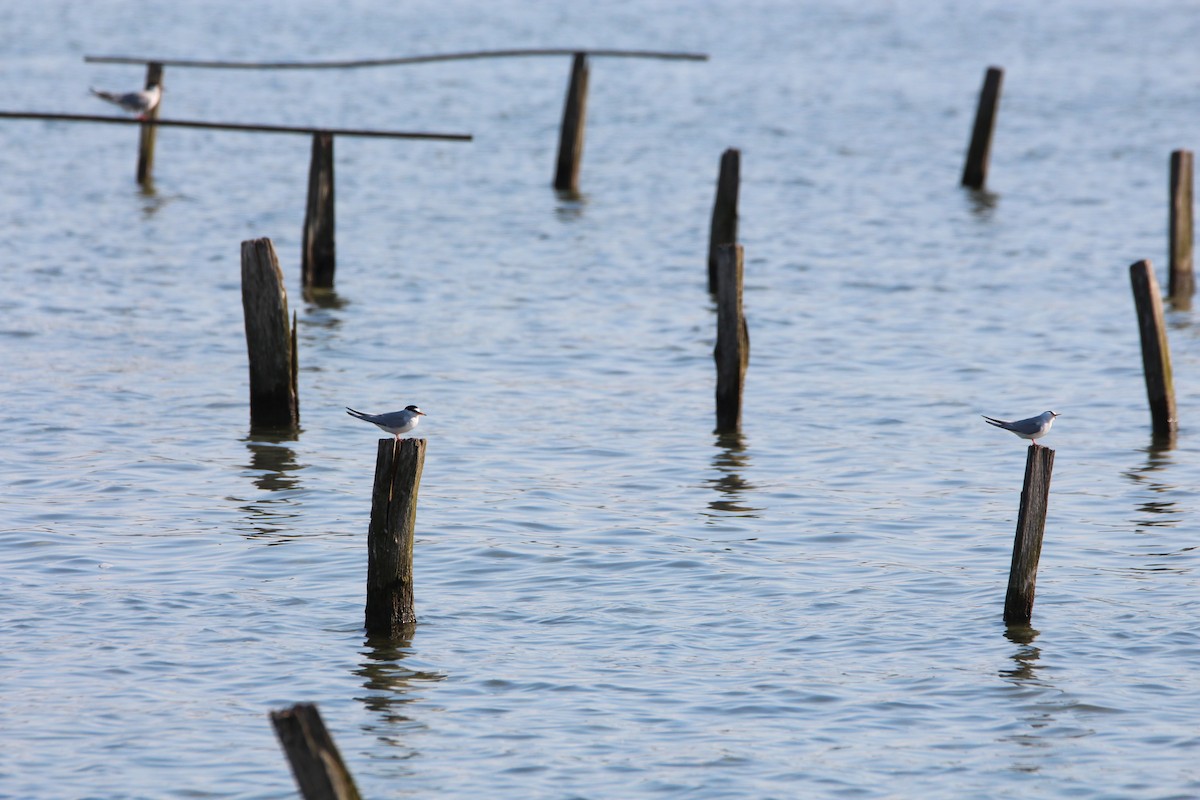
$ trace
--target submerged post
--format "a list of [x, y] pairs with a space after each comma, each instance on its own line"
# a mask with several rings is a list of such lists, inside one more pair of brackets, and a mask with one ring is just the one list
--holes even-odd
[[[152, 182], [152, 176], [157, 127], [153, 125], [143, 124], [140, 128], [139, 151], [137, 169], [137, 182], [145, 187]], [[149, 62], [147, 66], [145, 89], [150, 89], [155, 86], [162, 86], [163, 64], [156, 62]], [[162, 99], [160, 94], [159, 102], [145, 115], [148, 120], [158, 120]]]
[[1172, 152], [1170, 159], [1170, 205], [1169, 224], [1170, 254], [1168, 294], [1173, 304], [1185, 310], [1190, 307], [1195, 288], [1193, 266], [1193, 153], [1189, 150], [1177, 150]]
[[579, 173], [583, 150], [589, 73], [589, 67], [586, 53], [578, 52], [574, 54], [563, 114], [554, 189], [570, 193], [579, 193]]
[[738, 229], [738, 205], [740, 174], [740, 151], [730, 147], [722, 154], [710, 230], [710, 238], [708, 254], [708, 286], [710, 293], [717, 294], [717, 248], [723, 244], [736, 244]]
[[1003, 69], [996, 67], [989, 67], [986, 72], [979, 99], [973, 131], [961, 182], [963, 186], [974, 189], [983, 189], [986, 183], [990, 154], [992, 137], [1003, 76]]
[[313, 135], [306, 211], [302, 240], [302, 282], [304, 289], [332, 289], [334, 282], [335, 263], [334, 140], [332, 133], [318, 132]]
[[302, 703], [287, 709], [269, 712], [277, 736], [291, 766], [297, 785], [304, 800], [361, 800], [353, 779], [314, 704]]
[[1034, 600], [1037, 570], [1043, 539], [1052, 469], [1055, 451], [1031, 442], [1028, 450], [1024, 482], [1022, 490], [1003, 618], [1007, 625], [1028, 625], [1031, 619]]
[[1151, 415], [1154, 440], [1165, 443], [1174, 439], [1177, 429], [1176, 411], [1171, 364], [1160, 291], [1150, 260], [1142, 260], [1130, 266], [1130, 274], [1138, 320], [1142, 351], [1144, 373]]
[[273, 245], [269, 237], [241, 242], [242, 294], [250, 374], [250, 402], [251, 426], [270, 428], [295, 427], [299, 421], [297, 378], [296, 330], [294, 317], [289, 331], [286, 288]]
[[413, 578], [413, 546], [418, 494], [426, 447], [426, 439], [389, 439], [379, 439], [368, 539], [368, 569], [365, 625], [368, 635], [395, 638], [404, 635], [415, 622]]
[[722, 244], [717, 247], [717, 339], [714, 351], [717, 373], [716, 398], [717, 433], [730, 433], [740, 430], [742, 396], [749, 357], [749, 334], [743, 311], [743, 247], [735, 244]]

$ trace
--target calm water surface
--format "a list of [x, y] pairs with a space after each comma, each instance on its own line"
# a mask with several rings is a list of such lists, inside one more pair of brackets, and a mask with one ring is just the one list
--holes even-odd
[[[337, 298], [318, 305], [299, 298], [298, 264], [308, 140], [164, 129], [152, 193], [135, 187], [133, 129], [30, 122], [0, 124], [5, 293], [0, 299], [0, 732], [0, 795], [16, 798], [291, 798], [295, 787], [265, 714], [296, 701], [317, 702], [365, 796], [467, 798], [1200, 797], [1200, 582], [1196, 571], [1200, 345], [1193, 312], [1169, 315], [1182, 429], [1175, 449], [1152, 449], [1126, 267], [1141, 257], [1164, 267], [1168, 153], [1197, 143], [1199, 18], [1190, 3], [1136, 2], [674, 2], [545, 6], [459, 0], [402, 4], [222, 3], [11, 4], [0, 9], [5, 108], [99, 112], [86, 87], [134, 88], [140, 69], [83, 64], [85, 52], [274, 59], [365, 57], [513, 47], [586, 46], [707, 51], [709, 63], [595, 60], [580, 200], [549, 190], [567, 59], [526, 59], [331, 73], [168, 72], [165, 117], [474, 132], [473, 144], [337, 140]], [[393, 410], [413, 401], [428, 412], [416, 560], [418, 627], [408, 642], [366, 641], [361, 628], [375, 432], [341, 409]], [[299, 317], [302, 431], [288, 440], [249, 434], [238, 242], [262, 235], [275, 240]], [[741, 438], [713, 436], [712, 306], [705, 290], [704, 253], [718, 157], [729, 145], [743, 149], [742, 221], [752, 353]], [[1025, 453], [1021, 441], [986, 426], [977, 415], [1028, 416], [1050, 408], [1063, 414], [1048, 442], [1058, 452], [1032, 630], [1006, 630], [1000, 618]], [[1007, 68], [988, 195], [956, 187], [980, 82], [989, 63]]]

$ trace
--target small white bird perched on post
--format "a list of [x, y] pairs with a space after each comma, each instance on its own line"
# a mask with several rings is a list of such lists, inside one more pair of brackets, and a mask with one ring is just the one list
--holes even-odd
[[404, 410], [376, 415], [366, 414], [347, 407], [347, 413], [354, 417], [371, 423], [383, 430], [394, 435], [397, 440], [401, 439], [401, 434], [411, 431], [418, 425], [420, 417], [426, 415], [415, 405], [409, 405]]
[[145, 119], [146, 115], [156, 107], [161, 99], [162, 87], [159, 83], [142, 91], [123, 93], [114, 93], [91, 88], [90, 91], [96, 96], [120, 107], [127, 112], [135, 114], [140, 119]]
[[1047, 411], [1038, 416], [1016, 421], [1005, 421], [981, 415], [990, 424], [1009, 431], [1024, 439], [1035, 440], [1044, 436], [1049, 432], [1055, 419], [1059, 414], [1052, 411]]

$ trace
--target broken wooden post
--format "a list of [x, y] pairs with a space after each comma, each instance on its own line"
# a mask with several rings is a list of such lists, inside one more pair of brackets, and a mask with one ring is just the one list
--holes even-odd
[[313, 136], [306, 211], [302, 239], [302, 285], [305, 291], [313, 289], [332, 289], [334, 284], [335, 258], [334, 137], [330, 132], [316, 132]]
[[749, 357], [749, 342], [748, 329], [743, 312], [743, 247], [735, 244], [722, 244], [717, 247], [717, 339], [714, 351], [717, 373], [716, 398], [717, 433], [722, 434], [740, 431], [742, 396]]
[[1190, 309], [1191, 299], [1195, 288], [1193, 266], [1193, 152], [1188, 150], [1177, 150], [1172, 152], [1170, 159], [1170, 186], [1169, 245], [1170, 253], [1168, 294], [1173, 304], [1182, 310]]
[[325, 726], [315, 705], [301, 702], [287, 709], [270, 712], [270, 717], [281, 746], [289, 760], [297, 785], [304, 800], [362, 800], [352, 776], [346, 767], [334, 742]]
[[1003, 69], [996, 67], [988, 67], [981, 91], [971, 140], [961, 182], [963, 186], [979, 190], [985, 187], [990, 156], [991, 144], [1003, 75]]
[[1174, 439], [1177, 430], [1176, 405], [1174, 396], [1172, 371], [1160, 290], [1150, 261], [1142, 260], [1130, 266], [1130, 274], [1136, 309], [1142, 349], [1144, 374], [1152, 420], [1153, 438], [1160, 443], [1169, 442]]
[[579, 192], [579, 173], [583, 151], [589, 72], [587, 53], [575, 52], [572, 66], [563, 113], [555, 181], [553, 186], [556, 190], [573, 194]]
[[1006, 625], [1028, 625], [1031, 620], [1034, 601], [1037, 570], [1044, 534], [1052, 469], [1055, 451], [1032, 442], [1028, 449], [1026, 466], [1003, 616]]
[[[143, 186], [147, 186], [152, 183], [152, 176], [157, 127], [153, 125], [143, 124], [140, 128], [139, 151], [137, 169], [137, 182]], [[149, 62], [147, 66], [145, 89], [150, 89], [162, 85], [163, 65], [157, 62]], [[145, 115], [146, 119], [157, 121], [162, 103], [162, 97], [160, 93], [159, 102]]]
[[717, 289], [717, 248], [723, 244], [736, 244], [738, 229], [738, 204], [740, 173], [740, 151], [731, 147], [725, 151], [721, 158], [719, 175], [710, 229], [710, 238], [708, 254], [708, 286], [710, 293], [716, 294]]
[[252, 427], [275, 428], [295, 427], [299, 421], [297, 382], [296, 327], [294, 316], [289, 330], [287, 296], [282, 274], [272, 242], [269, 237], [241, 242], [242, 294], [250, 374], [250, 410]]
[[368, 635], [395, 638], [407, 635], [415, 621], [413, 578], [413, 545], [419, 487], [426, 447], [426, 439], [401, 439], [388, 438], [379, 440], [368, 537], [368, 568], [365, 625]]

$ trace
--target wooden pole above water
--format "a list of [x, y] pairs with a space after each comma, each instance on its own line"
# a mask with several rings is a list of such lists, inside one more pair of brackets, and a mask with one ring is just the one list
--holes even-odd
[[416, 621], [413, 582], [413, 552], [418, 495], [426, 448], [426, 439], [379, 439], [368, 538], [368, 569], [365, 625], [368, 635], [395, 638], [407, 635]]
[[717, 433], [722, 434], [740, 431], [743, 388], [749, 359], [750, 344], [747, 325], [743, 311], [743, 278], [744, 264], [743, 247], [733, 244], [722, 244], [717, 247], [717, 339], [714, 352], [717, 374], [716, 398]]
[[1130, 266], [1130, 274], [1137, 315], [1142, 351], [1144, 374], [1152, 420], [1153, 437], [1159, 443], [1173, 442], [1177, 429], [1176, 408], [1171, 363], [1161, 295], [1151, 262], [1142, 259]]
[[[140, 128], [139, 151], [137, 169], [137, 182], [145, 187], [152, 182], [152, 177], [157, 126], [144, 124]], [[157, 62], [149, 62], [147, 66], [145, 89], [162, 85], [163, 65]], [[149, 120], [158, 120], [163, 96], [160, 94], [159, 102], [145, 115]]]
[[710, 293], [717, 294], [717, 248], [724, 244], [736, 244], [738, 240], [738, 207], [740, 176], [740, 151], [731, 147], [723, 153], [720, 163], [719, 175], [710, 228], [710, 238], [708, 254], [708, 286]]
[[980, 190], [985, 187], [989, 163], [992, 139], [1004, 70], [994, 66], [988, 68], [981, 91], [970, 144], [961, 182], [964, 187]]
[[589, 74], [588, 60], [586, 53], [578, 52], [574, 54], [563, 113], [554, 189], [574, 194], [579, 192], [579, 174], [583, 151]]
[[250, 374], [250, 411], [252, 428], [293, 428], [299, 424], [297, 378], [296, 330], [294, 316], [289, 330], [287, 294], [277, 256], [270, 238], [242, 241], [241, 251], [242, 294]]
[[305, 290], [333, 288], [336, 262], [335, 238], [334, 139], [333, 134], [321, 132], [313, 134], [306, 212], [302, 238], [302, 285]]
[[1193, 185], [1194, 163], [1192, 150], [1175, 150], [1170, 156], [1170, 190], [1169, 245], [1170, 253], [1168, 294], [1173, 305], [1181, 310], [1190, 310], [1192, 296], [1195, 290], [1193, 263]]
[[1007, 625], [1028, 625], [1031, 620], [1035, 594], [1037, 571], [1043, 540], [1054, 454], [1054, 450], [1032, 443], [1028, 449], [1026, 466], [1003, 616]]
[[302, 702], [286, 709], [271, 712], [270, 717], [277, 736], [291, 766], [297, 785], [304, 800], [362, 800], [352, 776], [346, 766], [315, 705]]

